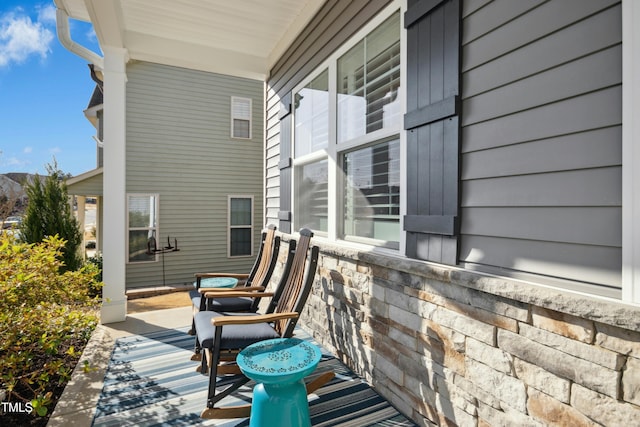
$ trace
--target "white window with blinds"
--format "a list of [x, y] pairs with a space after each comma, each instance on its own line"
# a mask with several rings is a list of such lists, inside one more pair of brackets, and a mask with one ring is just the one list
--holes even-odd
[[328, 70], [324, 69], [314, 78], [297, 91], [294, 95], [294, 142], [293, 151], [296, 158], [294, 196], [294, 229], [307, 228], [325, 234], [328, 230], [328, 163], [326, 157], [327, 150], [329, 143], [329, 91]]
[[129, 263], [153, 262], [157, 261], [157, 254], [151, 250], [157, 247], [156, 241], [159, 237], [158, 223], [159, 201], [159, 195], [155, 194], [127, 194], [127, 223], [128, 227], [127, 252], [128, 254], [127, 261]]
[[304, 228], [309, 228], [317, 232], [327, 233], [328, 229], [328, 163], [327, 159], [323, 159], [298, 165], [295, 169], [295, 205], [294, 209], [295, 215], [295, 223], [296, 229]]
[[398, 249], [400, 240], [401, 156], [402, 103], [401, 16], [398, 3], [394, 3], [365, 27], [298, 86], [293, 90], [293, 166], [292, 215], [294, 229], [309, 227], [319, 236], [359, 242]]
[[231, 97], [231, 137], [238, 139], [251, 139], [252, 119], [252, 99], [239, 97]]
[[252, 195], [230, 195], [228, 198], [228, 257], [234, 257], [253, 256], [253, 209], [254, 199]]
[[399, 224], [400, 212], [400, 148], [399, 139], [393, 139], [381, 142], [345, 153], [343, 157], [344, 184], [343, 191], [343, 227], [344, 237], [354, 239], [365, 238], [375, 240], [381, 245], [396, 247], [400, 232]]
[[400, 121], [400, 103], [397, 95], [400, 84], [400, 19], [399, 14], [394, 14], [338, 59], [337, 68], [338, 99], [337, 104], [338, 128], [338, 143], [350, 141], [386, 128], [395, 128]]

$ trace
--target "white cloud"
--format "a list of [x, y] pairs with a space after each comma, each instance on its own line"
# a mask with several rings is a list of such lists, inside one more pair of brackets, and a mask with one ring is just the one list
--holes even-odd
[[16, 168], [17, 167], [23, 167], [28, 165], [31, 163], [28, 161], [19, 159], [15, 157], [9, 157], [3, 162], [4, 166]]
[[87, 39], [88, 40], [93, 43], [98, 43], [97, 38], [97, 36], [93, 27], [91, 27], [91, 29], [87, 31], [85, 35]]
[[54, 155], [62, 152], [62, 149], [59, 147], [54, 147], [52, 148], [51, 148], [47, 151], [51, 154]]
[[51, 7], [46, 7], [39, 10], [38, 21], [33, 22], [31, 18], [24, 13], [22, 9], [0, 15], [0, 67], [4, 67], [14, 63], [19, 64], [25, 62], [31, 55], [39, 55], [43, 60], [50, 51], [50, 46], [54, 38], [53, 32], [45, 26], [44, 22], [50, 22], [51, 16]]
[[24, 148], [23, 151], [24, 154], [31, 154], [33, 150], [33, 148], [29, 146], [28, 146]]
[[37, 8], [38, 12], [38, 21], [43, 23], [47, 23], [55, 25], [56, 21], [56, 9], [53, 4], [50, 4], [45, 6], [41, 6]]

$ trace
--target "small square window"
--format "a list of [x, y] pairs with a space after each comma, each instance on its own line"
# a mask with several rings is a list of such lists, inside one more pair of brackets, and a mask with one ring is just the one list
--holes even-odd
[[252, 105], [252, 100], [249, 98], [231, 97], [231, 117], [232, 121], [231, 126], [231, 134], [232, 138], [247, 139], [251, 139], [251, 127]]

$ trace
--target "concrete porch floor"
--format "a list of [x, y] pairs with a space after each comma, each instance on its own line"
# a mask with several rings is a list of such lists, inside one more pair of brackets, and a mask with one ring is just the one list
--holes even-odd
[[174, 292], [165, 294], [141, 298], [136, 298], [128, 300], [128, 315], [126, 321], [104, 325], [99, 325], [94, 332], [85, 349], [47, 425], [49, 427], [64, 427], [68, 426], [87, 427], [91, 426], [96, 406], [101, 393], [105, 374], [115, 342], [118, 338], [134, 335], [146, 334], [157, 331], [190, 325], [192, 316], [191, 302], [187, 292]]
[[[96, 409], [100, 406], [102, 392], [107, 383], [105, 377], [118, 339], [125, 338], [117, 342], [139, 342], [142, 336], [158, 336], [181, 329], [186, 331], [192, 321], [192, 308], [186, 292], [129, 300], [129, 314], [124, 322], [98, 326], [87, 345], [48, 423], [49, 427], [68, 426], [89, 427], [93, 425]], [[310, 408], [318, 426], [390, 425], [409, 426], [416, 425], [403, 416], [364, 382], [333, 357], [328, 357], [325, 367], [337, 373], [334, 381], [318, 391]], [[152, 424], [175, 414], [171, 411], [161, 414], [155, 412], [167, 405], [171, 408], [173, 400], [166, 400], [136, 406], [134, 410], [125, 403], [122, 411], [118, 426], [124, 418], [136, 425], [129, 417], [138, 417], [145, 422], [150, 420]], [[164, 366], [165, 371], [157, 373], [157, 366], [153, 365], [152, 374], [140, 373], [141, 377], [158, 388], [169, 383], [173, 384], [174, 378], [166, 375], [167, 368], [172, 373], [185, 371], [180, 361], [177, 366], [172, 362]], [[136, 370], [133, 380], [124, 379], [121, 385], [126, 403], [130, 397], [128, 387], [137, 390], [138, 382]], [[198, 420], [193, 421], [198, 425], [235, 425], [236, 420]], [[180, 345], [174, 346], [175, 338], [173, 333], [170, 338], [173, 351], [190, 353], [181, 338]], [[185, 396], [178, 393], [185, 387], [178, 387], [170, 393], [182, 407]], [[205, 392], [200, 381], [196, 381], [193, 388], [186, 390], [190, 394]], [[181, 412], [175, 422], [181, 422], [184, 415], [188, 418], [200, 411], [199, 406], [195, 412], [188, 409], [185, 413]], [[111, 382], [111, 393], [120, 394], [120, 384]], [[145, 359], [150, 363], [155, 363], [157, 356], [153, 353]], [[126, 350], [121, 350], [118, 357], [122, 358], [131, 349], [125, 345]], [[115, 419], [104, 419], [104, 412], [102, 422], [112, 426]], [[239, 424], [246, 425], [250, 421], [238, 419]], [[149, 365], [138, 365], [146, 372]], [[115, 413], [107, 413], [106, 417], [113, 417]], [[166, 355], [166, 344], [161, 351]]]
[[191, 305], [191, 301], [187, 292], [181, 291], [183, 292], [174, 292], [158, 295], [140, 298], [129, 298], [127, 302], [127, 310], [128, 314], [142, 313], [148, 311], [161, 310], [182, 307], [187, 307]]

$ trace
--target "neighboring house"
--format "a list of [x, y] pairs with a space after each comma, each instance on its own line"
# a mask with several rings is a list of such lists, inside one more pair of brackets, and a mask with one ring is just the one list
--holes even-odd
[[[259, 8], [256, 0], [240, 6], [216, 1], [171, 3], [136, 0], [110, 2], [115, 10], [96, 9], [99, 3], [67, 0], [65, 10], [80, 17], [85, 13], [101, 28], [98, 37], [105, 52], [105, 84], [123, 85], [128, 55], [203, 70], [202, 52], [220, 53], [229, 74], [245, 74], [249, 51], [265, 82], [264, 157], [264, 224], [277, 223], [285, 241], [301, 226], [312, 227], [321, 250], [318, 279], [302, 320], [315, 337], [374, 385], [380, 393], [420, 425], [620, 425], [640, 419], [640, 173], [640, 122], [640, 35], [632, 23], [640, 21], [640, 5], [632, 0], [616, 1], [553, 0], [547, 1], [454, 0], [270, 2], [272, 15]], [[150, 28], [169, 24], [162, 17], [179, 13], [185, 29], [200, 28], [202, 37], [197, 42], [172, 27], [171, 41], [162, 52]], [[256, 43], [265, 42], [269, 27], [288, 30], [260, 56], [246, 45], [247, 27], [254, 27]], [[213, 9], [230, 20], [238, 6], [245, 9], [227, 28], [206, 12]], [[104, 159], [124, 154], [109, 146], [107, 134]], [[214, 43], [223, 33], [231, 41], [226, 51]], [[106, 279], [105, 295], [124, 289]], [[201, 21], [192, 12], [199, 6], [206, 18]], [[140, 6], [149, 6], [148, 15], [138, 15]]]
[[24, 210], [28, 200], [25, 188], [25, 185], [35, 179], [35, 175], [24, 173], [7, 173], [5, 174], [0, 174], [0, 222], [4, 221], [4, 225], [0, 224], [0, 229], [15, 225]]
[[[24, 201], [26, 197], [25, 192], [21, 184], [5, 174], [0, 174], [0, 197], [3, 201], [10, 201], [15, 202], [20, 201]], [[11, 212], [7, 213], [11, 215]]]
[[[97, 168], [68, 180], [69, 194], [79, 196], [79, 212], [84, 211], [84, 198], [90, 196], [97, 198], [96, 231], [97, 248], [102, 252], [109, 235], [122, 232], [126, 235], [124, 252], [117, 254], [125, 269], [126, 289], [193, 283], [194, 272], [213, 271], [249, 271], [259, 244], [263, 214], [262, 152], [263, 130], [263, 81], [205, 72], [141, 61], [130, 61], [126, 68], [126, 146], [125, 161], [114, 166], [104, 165], [104, 119], [111, 111], [104, 106], [101, 85], [96, 87], [85, 114], [97, 129]], [[104, 176], [108, 167], [118, 169], [126, 175], [125, 191], [127, 216], [124, 228], [116, 231], [105, 225], [104, 210], [109, 201], [106, 197], [109, 185]], [[180, 251], [160, 251], [168, 246], [175, 247]], [[149, 248], [159, 250], [150, 254]]]

